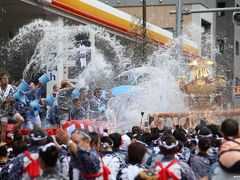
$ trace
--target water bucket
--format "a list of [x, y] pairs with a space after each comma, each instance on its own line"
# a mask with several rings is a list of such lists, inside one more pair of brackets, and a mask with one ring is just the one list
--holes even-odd
[[98, 108], [98, 111], [102, 113], [104, 113], [106, 111], [105, 106], [102, 106]]
[[40, 106], [38, 102], [38, 101], [35, 100], [31, 102], [30, 105], [31, 109], [34, 111], [39, 111], [40, 110]]
[[113, 87], [111, 90], [111, 94], [115, 96], [118, 95], [124, 94], [125, 93], [130, 89], [134, 87], [133, 85], [121, 85], [119, 86]]
[[45, 73], [38, 79], [39, 81], [40, 82], [44, 84], [47, 84], [50, 80], [49, 76]]
[[54, 97], [50, 95], [48, 95], [45, 99], [45, 101], [48, 106], [52, 106], [54, 102]]
[[25, 81], [21, 81], [21, 83], [19, 84], [17, 88], [19, 91], [23, 91], [24, 92], [29, 90], [30, 88], [30, 87]]
[[106, 90], [102, 90], [102, 95], [101, 96], [102, 98], [106, 98], [106, 94], [107, 94]]
[[73, 97], [71, 98], [78, 98], [80, 94], [80, 90], [77, 88], [75, 88], [72, 92], [71, 96]]
[[17, 101], [24, 102], [22, 103], [26, 103], [26, 101], [24, 93], [21, 91], [19, 90], [13, 94], [13, 99]]

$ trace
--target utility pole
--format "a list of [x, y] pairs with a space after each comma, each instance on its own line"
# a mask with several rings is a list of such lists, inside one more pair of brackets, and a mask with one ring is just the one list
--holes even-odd
[[145, 50], [146, 44], [146, 0], [142, 0], [142, 20], [143, 18], [142, 25], [142, 62], [143, 64], [146, 60], [145, 57], [146, 59], [146, 54]]
[[182, 58], [183, 53], [182, 44], [183, 46], [182, 37], [182, 32], [183, 24], [182, 26], [183, 20], [183, 16], [182, 12], [183, 8], [183, 0], [177, 0], [176, 9], [176, 31], [175, 38], [177, 39], [176, 48], [175, 46], [176, 50], [176, 58], [179, 60], [183, 59]]

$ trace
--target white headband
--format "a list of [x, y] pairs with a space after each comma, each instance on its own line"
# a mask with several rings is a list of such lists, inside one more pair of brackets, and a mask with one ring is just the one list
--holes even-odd
[[104, 147], [102, 148], [112, 147], [113, 145], [108, 144], [110, 143], [105, 142], [100, 144]]
[[30, 134], [31, 137], [29, 138], [35, 141], [40, 141], [48, 138], [46, 137], [48, 136], [42, 137], [40, 135], [36, 137], [35, 136], [34, 134]]
[[218, 140], [222, 140], [221, 141], [225, 139], [222, 137], [218, 137], [220, 136], [216, 135], [216, 139]]
[[194, 138], [189, 139], [192, 140], [196, 141], [197, 145], [199, 141], [199, 138], [196, 136], [194, 136]]
[[212, 134], [207, 134], [209, 135], [198, 135], [201, 137], [208, 137], [206, 138], [211, 137], [212, 137]]
[[160, 146], [165, 148], [169, 150], [170, 149], [172, 149], [178, 146], [178, 141], [175, 142], [177, 143], [173, 143], [170, 145], [166, 145], [168, 144], [164, 141], [159, 141], [159, 144]]
[[49, 143], [39, 148], [44, 152], [46, 152], [48, 148], [54, 146], [52, 147], [56, 147], [56, 145], [55, 145], [53, 142]]

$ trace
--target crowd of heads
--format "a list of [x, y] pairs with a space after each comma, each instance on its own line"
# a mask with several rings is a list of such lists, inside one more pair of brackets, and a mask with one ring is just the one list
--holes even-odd
[[[220, 177], [225, 177], [230, 178], [239, 173], [240, 153], [240, 149], [239, 126], [238, 121], [231, 119], [226, 119], [220, 126], [201, 122], [197, 123], [194, 129], [186, 130], [184, 126], [176, 125], [172, 128], [145, 127], [137, 126], [132, 127], [131, 131], [121, 134], [117, 132], [109, 132], [106, 128], [103, 133], [89, 132], [79, 129], [75, 129], [70, 134], [62, 129], [58, 129], [55, 135], [49, 135], [41, 128], [35, 127], [29, 135], [25, 136], [19, 132], [15, 133], [12, 140], [7, 144], [1, 141], [0, 148], [0, 165], [1, 169], [0, 174], [1, 179], [10, 179], [18, 176], [24, 178], [27, 176], [31, 178], [40, 177], [55, 177], [61, 179], [70, 179], [74, 178], [83, 179], [96, 179], [101, 176], [110, 179], [164, 179], [163, 176], [168, 179], [174, 178], [183, 179], [212, 179]], [[26, 167], [26, 157], [29, 163], [34, 163], [29, 167], [39, 169], [34, 173], [30, 170], [23, 171]], [[16, 166], [22, 170], [20, 172], [13, 168]], [[31, 158], [29, 158], [26, 152], [29, 152]]]
[[[67, 121], [72, 120], [91, 119], [106, 120], [105, 112], [107, 107], [108, 101], [111, 96], [108, 92], [106, 97], [102, 97], [102, 88], [89, 89], [76, 87], [73, 83], [63, 80], [61, 83], [53, 85], [52, 92], [48, 92], [48, 95], [52, 96], [54, 103], [48, 104], [46, 93], [47, 88], [45, 84], [37, 79], [33, 82], [29, 82], [29, 89], [18, 94], [19, 95], [13, 96], [19, 91], [18, 88], [19, 84], [24, 80], [19, 80], [15, 81], [11, 84], [9, 84], [9, 74], [6, 71], [0, 72], [0, 80], [1, 114], [5, 114], [3, 118], [1, 115], [1, 122], [10, 122], [8, 121], [14, 120], [16, 124], [15, 123], [14, 131], [21, 128], [32, 130], [34, 126], [43, 127], [57, 127], [64, 124]], [[30, 104], [33, 102], [36, 104], [35, 107]], [[25, 96], [21, 100], [20, 95]], [[6, 128], [3, 128], [4, 134]], [[4, 135], [0, 136], [4, 139]], [[6, 126], [6, 123], [5, 124], [1, 126]]]

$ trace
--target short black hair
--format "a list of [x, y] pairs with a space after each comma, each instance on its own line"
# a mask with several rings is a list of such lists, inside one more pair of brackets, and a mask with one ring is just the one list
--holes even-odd
[[102, 90], [102, 88], [96, 88], [94, 92], [95, 97], [97, 94], [98, 92], [99, 94]]
[[219, 135], [220, 133], [220, 126], [214, 124], [210, 124], [206, 126], [208, 127], [206, 128], [210, 129], [213, 135]]
[[173, 133], [173, 137], [174, 135], [175, 139], [183, 142], [187, 142], [185, 141], [187, 140], [185, 135], [186, 133], [184, 129], [179, 127], [178, 129], [177, 127]]
[[203, 136], [210, 135], [212, 133], [211, 130], [206, 127], [204, 127], [200, 129], [199, 133], [200, 137], [202, 135]]
[[178, 151], [181, 151], [184, 146], [184, 143], [182, 141], [178, 141]]
[[17, 155], [22, 153], [26, 150], [28, 149], [27, 143], [24, 141], [17, 141], [15, 142], [14, 142], [13, 146], [12, 144], [13, 152], [14, 156], [18, 156]]
[[[29, 136], [30, 140], [32, 146], [41, 146], [46, 144], [47, 142], [47, 134], [44, 129], [40, 128], [36, 126], [35, 125], [32, 131]], [[39, 138], [42, 140], [37, 140], [34, 138]]]
[[117, 133], [113, 133], [108, 136], [112, 139], [113, 143], [113, 147], [115, 148], [119, 148], [122, 142], [121, 136], [123, 136], [121, 134]]
[[172, 135], [172, 133], [171, 128], [165, 127], [159, 131], [161, 132], [159, 133], [163, 133], [163, 135]]
[[91, 147], [98, 144], [99, 142], [100, 144], [100, 141], [98, 133], [94, 132], [90, 132], [92, 133], [89, 133], [90, 139], [91, 137], [91, 142], [90, 143]]
[[58, 157], [59, 151], [56, 146], [52, 143], [50, 144], [52, 145], [48, 144], [39, 149], [39, 157], [43, 162], [46, 167], [52, 167], [52, 168], [56, 166], [56, 164]]
[[151, 133], [144, 133], [142, 136], [142, 141], [148, 145], [150, 145], [152, 142], [152, 137]]
[[[173, 149], [168, 149], [162, 146], [160, 146], [161, 153], [164, 155], [172, 155], [176, 154], [179, 148], [178, 147], [178, 146], [171, 148]], [[161, 140], [162, 141], [166, 143], [167, 145], [171, 145], [176, 143], [177, 142], [174, 136], [169, 134], [168, 135], [164, 135]]]
[[137, 134], [138, 136], [142, 134], [142, 131], [140, 127], [138, 126], [133, 126], [132, 129], [132, 135]]
[[19, 133], [15, 133], [17, 134], [14, 134], [13, 139], [15, 141], [22, 141], [23, 139], [23, 134]]
[[55, 84], [53, 87], [53, 91], [55, 91], [57, 87], [58, 84]]
[[7, 71], [6, 69], [2, 69], [1, 67], [0, 72], [0, 80], [1, 78], [1, 77], [6, 75], [6, 76], [10, 77], [10, 75]]
[[223, 136], [230, 137], [234, 137], [238, 136], [239, 130], [239, 125], [237, 121], [238, 120], [231, 119], [227, 119], [223, 121], [221, 125], [221, 132], [225, 135]]
[[8, 153], [7, 150], [7, 146], [6, 145], [2, 145], [1, 147], [0, 145], [0, 157], [6, 157]]
[[158, 128], [151, 128], [152, 139], [155, 140], [157, 140], [160, 136], [160, 129]]
[[146, 148], [144, 144], [139, 142], [133, 142], [135, 143], [131, 143], [128, 147], [128, 163], [133, 165], [136, 164], [141, 164], [143, 160], [143, 158], [146, 152]]
[[202, 138], [201, 137], [198, 143], [198, 146], [200, 150], [201, 151], [202, 151], [206, 152], [211, 146], [211, 142], [209, 138], [205, 137]]
[[108, 146], [112, 147], [113, 145], [113, 141], [112, 140], [109, 136], [105, 136], [101, 138], [101, 144], [103, 148], [110, 147]]

